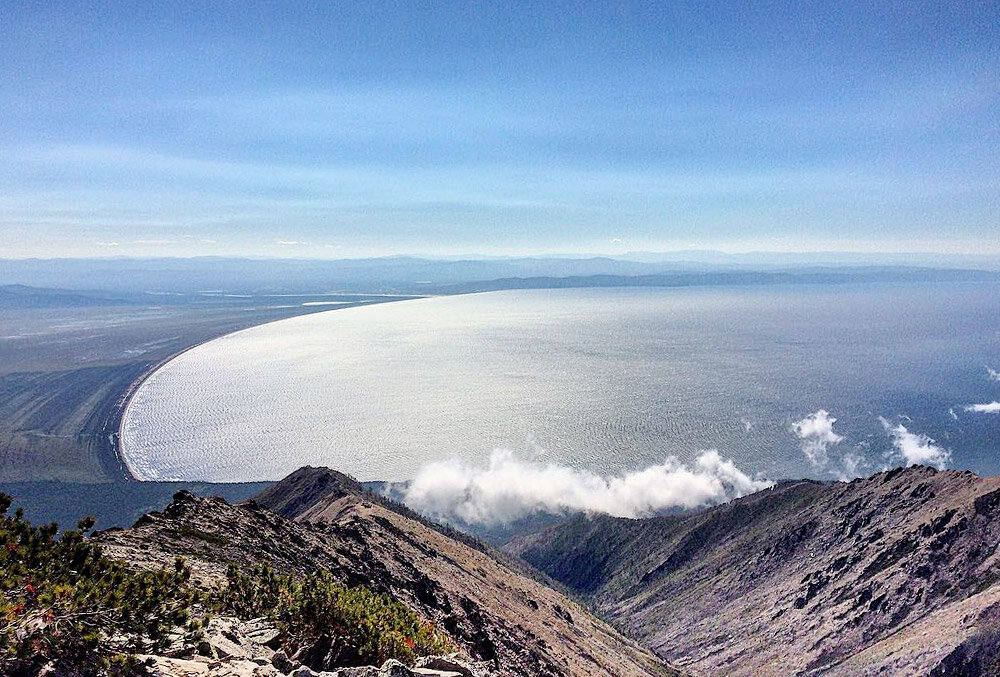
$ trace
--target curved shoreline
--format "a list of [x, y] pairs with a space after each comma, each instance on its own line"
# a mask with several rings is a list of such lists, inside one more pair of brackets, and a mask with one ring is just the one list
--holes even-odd
[[[102, 445], [106, 445], [104, 454], [98, 449], [98, 457], [113, 481], [127, 482], [138, 482], [151, 481], [141, 479], [133, 473], [122, 446], [123, 430], [126, 414], [135, 396], [144, 383], [155, 373], [172, 361], [190, 351], [213, 341], [263, 326], [310, 315], [315, 315], [375, 304], [368, 302], [348, 303], [341, 306], [319, 310], [314, 305], [305, 312], [287, 317], [269, 320], [219, 334], [199, 341], [145, 366], [137, 377], [133, 379], [123, 393], [118, 397], [114, 406], [104, 419], [99, 437]], [[379, 304], [427, 298], [427, 296], [395, 297], [374, 303]], [[113, 458], [114, 464], [107, 468]]]
[[[144, 481], [135, 476], [125, 456], [122, 446], [122, 434], [126, 413], [140, 387], [157, 371], [171, 361], [189, 351], [209, 342], [236, 332], [231, 332], [197, 342], [150, 365], [143, 370], [139, 377], [132, 381], [129, 386], [119, 399], [109, 420], [113, 417], [113, 425], [114, 431], [108, 440], [114, 458], [116, 462], [116, 469], [124, 482], [133, 482]], [[266, 322], [259, 325], [252, 326], [261, 326], [270, 322]]]

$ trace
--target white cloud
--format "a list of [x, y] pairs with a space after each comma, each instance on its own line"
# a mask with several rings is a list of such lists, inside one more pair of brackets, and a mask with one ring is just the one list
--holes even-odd
[[829, 463], [828, 448], [842, 441], [843, 437], [833, 432], [833, 425], [837, 419], [831, 416], [826, 410], [821, 409], [799, 421], [792, 423], [791, 428], [799, 439], [802, 450], [811, 464], [818, 468], [825, 468]]
[[630, 518], [648, 516], [669, 508], [691, 508], [718, 503], [769, 487], [771, 483], [753, 479], [714, 450], [703, 451], [690, 467], [671, 456], [661, 464], [616, 476], [607, 477], [559, 464], [520, 460], [509, 450], [495, 450], [486, 467], [474, 467], [458, 460], [436, 462], [423, 466], [409, 486], [404, 500], [407, 505], [420, 512], [441, 519], [456, 519], [469, 523], [490, 524], [507, 523], [538, 512], [557, 514], [575, 511], [595, 512]]
[[278, 239], [280, 240], [275, 240], [275, 244], [282, 246], [301, 246], [309, 244], [303, 241], [289, 240], [282, 240]]
[[943, 469], [951, 459], [951, 452], [946, 449], [935, 444], [934, 440], [926, 435], [911, 432], [901, 424], [893, 425], [883, 417], [879, 417], [880, 422], [892, 438], [894, 450], [903, 458], [907, 466], [916, 465], [928, 465]]
[[852, 450], [844, 454], [841, 460], [841, 467], [835, 470], [836, 478], [842, 481], [848, 481], [866, 474], [865, 469], [870, 468], [870, 464], [864, 454], [856, 450]]
[[1000, 413], [1000, 402], [996, 401], [988, 403], [975, 404], [964, 407], [966, 411], [977, 413]]
[[986, 369], [991, 380], [1000, 381], [1000, 372], [997, 371], [987, 366]]

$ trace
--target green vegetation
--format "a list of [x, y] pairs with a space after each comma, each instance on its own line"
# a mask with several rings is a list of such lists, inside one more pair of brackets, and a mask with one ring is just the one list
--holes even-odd
[[380, 664], [391, 657], [411, 664], [416, 656], [454, 651], [455, 647], [429, 623], [423, 621], [408, 607], [362, 586], [348, 588], [335, 581], [327, 571], [312, 573], [300, 580], [278, 574], [265, 565], [259, 565], [248, 575], [241, 573], [235, 565], [229, 565], [227, 589], [220, 596], [221, 607], [245, 618], [267, 616], [275, 620], [287, 639], [289, 651], [295, 652], [303, 648], [321, 659], [333, 649], [340, 665]]
[[[166, 649], [171, 631], [188, 623], [191, 605], [197, 601], [197, 594], [187, 583], [190, 571], [180, 558], [172, 569], [152, 572], [134, 570], [103, 556], [99, 548], [83, 538], [94, 523], [92, 519], [82, 520], [76, 530], [66, 530], [57, 539], [58, 527], [54, 524], [36, 527], [25, 521], [20, 510], [12, 516], [6, 515], [12, 499], [0, 493], [0, 673], [13, 677], [34, 675], [50, 663], [58, 673], [84, 677], [110, 675], [145, 675], [145, 667], [133, 658], [133, 654]], [[186, 629], [197, 631], [196, 622]]]
[[8, 516], [11, 498], [0, 493], [0, 673], [6, 677], [33, 677], [47, 668], [80, 677], [140, 677], [148, 674], [147, 666], [134, 655], [163, 651], [174, 641], [193, 647], [201, 638], [202, 625], [211, 611], [247, 619], [266, 616], [276, 621], [284, 647], [306, 663], [322, 667], [332, 659], [339, 665], [380, 664], [391, 657], [411, 664], [417, 656], [455, 650], [449, 640], [404, 605], [364, 587], [345, 587], [323, 570], [296, 580], [260, 564], [247, 574], [230, 564], [227, 586], [205, 597], [189, 584], [190, 569], [180, 557], [172, 568], [141, 572], [103, 555], [99, 547], [84, 537], [95, 523], [89, 518], [60, 534], [57, 525], [31, 526], [20, 511]]

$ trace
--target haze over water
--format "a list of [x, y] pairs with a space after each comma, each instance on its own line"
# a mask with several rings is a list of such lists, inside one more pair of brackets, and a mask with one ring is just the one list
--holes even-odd
[[[484, 465], [495, 448], [599, 473], [627, 472], [663, 462], [671, 454], [688, 463], [704, 449], [716, 449], [745, 472], [769, 478], [842, 476], [841, 456], [860, 457], [859, 475], [900, 464], [881, 418], [931, 438], [952, 453], [949, 466], [989, 473], [1000, 472], [1000, 415], [967, 411], [966, 406], [1000, 400], [1000, 383], [987, 370], [1000, 368], [1000, 286], [993, 284], [925, 284], [899, 287], [868, 285], [733, 288], [529, 290], [419, 299], [304, 316], [248, 329], [191, 349], [156, 372], [138, 390], [124, 418], [122, 444], [129, 467], [139, 479], [274, 480], [303, 465], [325, 465], [364, 479], [407, 480], [428, 462], [457, 458]], [[830, 445], [829, 465], [810, 464], [791, 425], [820, 409], [829, 411], [841, 441]]]

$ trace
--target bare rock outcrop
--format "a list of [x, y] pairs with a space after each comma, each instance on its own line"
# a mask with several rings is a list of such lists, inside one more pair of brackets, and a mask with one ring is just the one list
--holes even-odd
[[[182, 491], [164, 511], [144, 516], [132, 529], [107, 531], [97, 536], [107, 554], [141, 567], [168, 566], [178, 554], [185, 557], [191, 568], [193, 583], [208, 589], [222, 584], [229, 561], [247, 569], [262, 561], [279, 571], [302, 574], [324, 568], [345, 585], [364, 585], [406, 604], [453, 639], [480, 673], [528, 677], [571, 675], [594, 677], [648, 677], [678, 674], [671, 667], [562, 594], [498, 561], [483, 547], [474, 547], [355, 487], [347, 477], [326, 469], [305, 469], [294, 474], [259, 501], [236, 506], [214, 498], [198, 498]], [[235, 670], [258, 655], [215, 659]], [[414, 668], [419, 675], [450, 671], [432, 664]], [[263, 505], [265, 501], [289, 514], [283, 517]], [[311, 667], [336, 668], [311, 662]], [[275, 499], [279, 496], [287, 500], [281, 506]], [[231, 650], [218, 644], [216, 652]], [[201, 664], [212, 656], [195, 659]]]
[[509, 549], [591, 599], [604, 614], [676, 666], [694, 674], [763, 675], [821, 674], [826, 675], [975, 675], [986, 662], [1000, 632], [1000, 478], [981, 478], [971, 473], [914, 467], [893, 470], [847, 483], [792, 482], [698, 513], [642, 520], [581, 517], [510, 544]]

